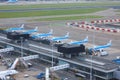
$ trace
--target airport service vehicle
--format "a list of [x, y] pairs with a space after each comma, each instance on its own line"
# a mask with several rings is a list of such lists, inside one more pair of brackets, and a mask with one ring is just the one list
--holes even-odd
[[41, 72], [43, 73], [39, 73], [36, 77], [38, 79], [44, 78], [45, 77], [45, 73]]

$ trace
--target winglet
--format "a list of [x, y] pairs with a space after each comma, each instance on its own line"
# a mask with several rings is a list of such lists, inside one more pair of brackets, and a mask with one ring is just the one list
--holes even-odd
[[52, 34], [53, 34], [53, 29], [51, 29], [49, 33]]
[[84, 41], [88, 41], [88, 35], [84, 40]]
[[20, 28], [23, 29], [24, 28], [24, 24], [22, 24]]
[[34, 30], [37, 31], [38, 29], [37, 25]]
[[67, 35], [66, 33], [65, 37], [69, 37], [69, 32], [67, 32]]
[[111, 45], [112, 44], [112, 40], [111, 40], [106, 44]]

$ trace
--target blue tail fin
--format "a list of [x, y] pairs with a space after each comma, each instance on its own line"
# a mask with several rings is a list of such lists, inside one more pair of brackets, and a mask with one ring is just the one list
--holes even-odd
[[69, 37], [69, 32], [67, 32], [67, 35], [66, 33], [65, 37]]
[[88, 41], [88, 35], [84, 40], [84, 41]]
[[113, 45], [112, 44], [112, 40], [111, 40], [106, 44], [109, 46]]
[[49, 33], [49, 34], [53, 34], [53, 29], [51, 29]]
[[19, 1], [17, 0], [8, 0], [9, 3], [13, 3]]
[[20, 28], [23, 29], [24, 28], [24, 24], [22, 24]]
[[38, 31], [38, 27], [34, 27], [36, 28], [33, 30]]

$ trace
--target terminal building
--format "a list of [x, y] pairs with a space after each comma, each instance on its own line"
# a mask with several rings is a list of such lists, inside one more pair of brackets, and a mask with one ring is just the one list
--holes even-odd
[[[114, 63], [114, 62], [101, 58], [93, 56], [84, 55], [80, 55], [77, 57], [69, 59], [70, 58], [64, 58], [62, 55], [61, 57], [62, 53], [60, 53], [54, 50], [54, 52], [52, 49], [53, 53], [52, 51], [51, 53], [51, 46], [46, 49], [47, 50], [41, 50], [46, 47], [42, 47], [43, 44], [39, 45], [41, 44], [35, 44], [35, 47], [31, 45], [32, 46], [27, 47], [29, 46], [24, 45], [21, 47], [21, 45], [18, 45], [10, 42], [6, 40], [1, 40], [0, 42], [0, 46], [3, 47], [7, 46], [5, 45], [13, 46], [15, 48], [15, 52], [20, 52], [21, 54], [21, 50], [22, 48], [23, 53], [27, 53], [28, 55], [35, 54], [39, 54], [39, 60], [42, 61], [46, 62], [51, 64], [52, 63], [52, 59], [53, 59], [53, 63], [59, 65], [57, 64], [62, 64], [69, 63], [70, 65], [69, 69], [67, 70], [71, 70], [77, 73], [81, 73], [82, 75], [86, 76], [87, 79], [98, 80], [111, 80], [109, 79], [114, 78], [114, 74], [116, 70], [117, 72], [119, 68], [119, 65]], [[34, 41], [33, 44], [34, 46]]]

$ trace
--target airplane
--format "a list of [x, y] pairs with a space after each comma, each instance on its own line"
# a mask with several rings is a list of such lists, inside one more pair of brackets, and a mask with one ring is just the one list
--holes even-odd
[[36, 59], [34, 58], [39, 58], [39, 55], [29, 55], [31, 56], [27, 56], [18, 58], [17, 57], [9, 69], [4, 71], [0, 71], [0, 80], [3, 79], [1, 80], [6, 80], [6, 76], [13, 75], [17, 74], [19, 72], [15, 70], [14, 70], [16, 66], [20, 59], [24, 59], [26, 61], [27, 60]]
[[8, 3], [14, 3], [18, 1], [19, 0], [8, 0]]
[[101, 52], [102, 50], [111, 46], [112, 45], [111, 41], [112, 43], [111, 39], [106, 45], [96, 46], [94, 48], [90, 48], [90, 50], [99, 51]]
[[37, 32], [38, 31], [38, 27], [37, 27], [34, 29], [28, 30], [23, 32], [23, 34], [30, 34], [34, 32]]
[[83, 44], [88, 42], [88, 35], [84, 40], [80, 41], [76, 41], [68, 43], [69, 44], [77, 44], [78, 45]]
[[68, 33], [64, 36], [60, 37], [55, 37], [50, 40], [54, 42], [55, 41], [56, 42], [60, 42], [62, 40], [69, 38], [69, 32], [66, 32]]
[[32, 39], [43, 38], [47, 37], [53, 34], [53, 30], [51, 28], [50, 32], [46, 33], [40, 33], [36, 35], [32, 35], [31, 37]]
[[3, 79], [1, 80], [6, 80], [6, 76], [13, 75], [17, 74], [19, 72], [15, 70], [14, 70], [16, 66], [20, 59], [22, 60], [26, 60], [24, 61], [33, 59], [38, 58], [39, 58], [39, 55], [29, 55], [31, 56], [27, 56], [18, 58], [17, 57], [9, 69], [4, 71], [0, 71], [0, 80]]
[[13, 75], [18, 73], [18, 71], [14, 70], [7, 70], [3, 71], [0, 71], [0, 79], [5, 80], [6, 80], [6, 76]]
[[5, 80], [6, 80], [6, 76], [14, 75], [18, 73], [18, 71], [14, 70], [19, 60], [19, 58], [16, 58], [12, 65], [11, 64], [11, 68], [10, 66], [7, 70], [3, 71], [0, 71], [0, 79]]
[[17, 27], [11, 28], [4, 30], [7, 32], [14, 32], [19, 30], [23, 30], [24, 28], [24, 24], [22, 24], [21, 27]]

